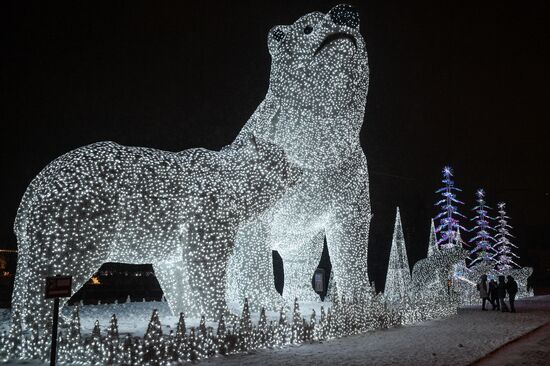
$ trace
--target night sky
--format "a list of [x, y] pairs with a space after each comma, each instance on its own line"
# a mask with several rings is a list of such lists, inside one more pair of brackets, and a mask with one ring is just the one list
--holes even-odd
[[[518, 263], [535, 267], [535, 286], [550, 287], [549, 213], [550, 200], [549, 101], [549, 2], [542, 0], [525, 2], [481, 1], [350, 1], [361, 13], [361, 31], [366, 39], [370, 70], [370, 85], [361, 140], [369, 165], [373, 217], [369, 242], [369, 273], [379, 289], [383, 287], [397, 205], [401, 209], [410, 265], [426, 255], [430, 218], [435, 215], [436, 190], [440, 185], [441, 168], [448, 163], [454, 168], [456, 184], [464, 190], [458, 197], [466, 203], [461, 212], [470, 214], [476, 188], [485, 188], [489, 206], [505, 200], [521, 258]], [[267, 92], [270, 60], [266, 44], [267, 31], [276, 24], [288, 24], [310, 11], [327, 11], [339, 1], [289, 1], [229, 1], [117, 2], [76, 1], [64, 3], [16, 1], [0, 3], [1, 51], [0, 61], [2, 142], [1, 151], [2, 188], [1, 193], [0, 247], [13, 248], [17, 245], [12, 227], [19, 201], [32, 178], [53, 159], [76, 147], [108, 139], [122, 144], [176, 151], [200, 146], [216, 150], [231, 142]]]

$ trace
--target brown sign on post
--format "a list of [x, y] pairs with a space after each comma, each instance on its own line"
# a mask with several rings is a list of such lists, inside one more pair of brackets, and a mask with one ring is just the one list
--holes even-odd
[[54, 299], [53, 310], [52, 335], [50, 359], [50, 366], [56, 366], [57, 344], [58, 323], [59, 303], [59, 297], [71, 297], [72, 277], [70, 276], [56, 276], [54, 277], [46, 277], [45, 299], [52, 298]]
[[71, 276], [57, 276], [53, 277], [46, 277], [46, 287], [45, 298], [52, 298], [69, 297], [71, 296], [72, 278]]

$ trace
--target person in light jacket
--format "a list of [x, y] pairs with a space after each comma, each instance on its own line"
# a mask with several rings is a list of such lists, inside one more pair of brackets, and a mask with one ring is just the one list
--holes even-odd
[[488, 310], [486, 308], [486, 302], [488, 299], [487, 275], [483, 275], [480, 277], [480, 281], [477, 285], [477, 288], [480, 294], [480, 298], [482, 299], [482, 310], [484, 311]]

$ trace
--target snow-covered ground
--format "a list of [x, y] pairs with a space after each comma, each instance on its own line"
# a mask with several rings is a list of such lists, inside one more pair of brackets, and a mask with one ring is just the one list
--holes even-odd
[[[277, 350], [262, 350], [251, 354], [226, 357], [218, 357], [204, 361], [203, 365], [316, 365], [468, 365], [508, 342], [550, 321], [550, 296], [541, 296], [518, 301], [516, 307], [519, 312], [514, 314], [489, 311], [483, 312], [477, 306], [460, 309], [457, 315], [445, 319], [430, 321], [415, 325], [371, 332], [364, 335], [353, 336], [320, 343], [292, 346]], [[539, 359], [548, 360], [550, 356], [550, 348], [542, 348], [531, 354], [534, 360]], [[546, 363], [530, 362], [522, 364], [541, 365]], [[522, 352], [521, 346], [516, 352]], [[550, 343], [546, 338], [546, 346]]]
[[[366, 334], [317, 343], [290, 346], [280, 349], [254, 351], [250, 354], [235, 355], [227, 357], [220, 356], [200, 362], [205, 365], [316, 365], [468, 365], [477, 360], [483, 359], [480, 365], [507, 364], [505, 360], [514, 360], [513, 365], [542, 365], [550, 356], [550, 326], [543, 327], [540, 331], [533, 332], [537, 337], [529, 335], [504, 347], [487, 358], [483, 357], [507, 343], [550, 321], [550, 296], [540, 296], [523, 300], [517, 302], [518, 313], [514, 314], [489, 311], [483, 312], [477, 307], [469, 307], [460, 309], [457, 315], [444, 319], [429, 321], [415, 325], [376, 331]], [[84, 306], [81, 311], [81, 320], [84, 334], [90, 332], [96, 319], [100, 320], [101, 327], [104, 332], [111, 314], [116, 313], [119, 320], [119, 332], [142, 335], [154, 308], [158, 309], [163, 328], [167, 333], [175, 328], [178, 318], [170, 314], [166, 303], [158, 302], [111, 305]], [[302, 315], [311, 314], [311, 308], [318, 308], [321, 304], [301, 304]], [[0, 329], [7, 329], [8, 312], [4, 310], [0, 314]], [[198, 319], [188, 319], [188, 326], [198, 325]], [[278, 319], [278, 313], [269, 313], [269, 318]], [[16, 364], [36, 365], [38, 363], [21, 362]], [[496, 358], [496, 363], [486, 363]]]
[[[154, 309], [158, 310], [161, 323], [164, 334], [168, 334], [172, 330], [175, 332], [179, 318], [179, 314], [172, 314], [166, 302], [158, 301], [151, 302], [133, 302], [116, 304], [85, 305], [80, 307], [81, 331], [83, 335], [90, 335], [97, 319], [104, 336], [112, 314], [116, 314], [118, 324], [119, 334], [123, 335], [128, 334], [135, 336], [143, 336], [145, 333]], [[314, 309], [319, 315], [321, 306], [324, 306], [325, 310], [332, 305], [329, 303], [325, 303], [320, 302], [299, 302], [301, 315], [308, 319]], [[0, 309], [0, 332], [8, 330], [10, 311], [6, 309]], [[200, 320], [199, 318], [186, 318], [186, 324], [188, 329], [191, 327], [198, 327]], [[281, 313], [274, 311], [270, 312], [268, 311], [266, 315], [268, 321], [272, 320], [277, 321]], [[61, 314], [69, 318], [74, 307], [68, 306], [63, 308]], [[241, 306], [235, 304], [230, 310], [235, 314], [240, 314], [242, 310]], [[260, 316], [259, 312], [251, 312], [251, 319], [254, 323], [258, 322]], [[206, 326], [212, 326], [215, 331], [217, 327], [217, 322], [206, 322]], [[287, 319], [292, 318], [292, 311], [286, 308], [286, 313]], [[229, 326], [232, 324], [230, 320], [226, 320]]]
[[549, 363], [550, 349], [550, 322], [545, 325], [535, 330], [497, 350], [488, 356], [471, 365], [473, 366], [510, 366], [533, 365], [544, 365]]

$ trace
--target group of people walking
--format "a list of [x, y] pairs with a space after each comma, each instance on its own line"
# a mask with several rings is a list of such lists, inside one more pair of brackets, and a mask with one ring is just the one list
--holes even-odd
[[[480, 294], [480, 298], [482, 299], [482, 310], [486, 312], [486, 302], [489, 301], [492, 306], [492, 310], [499, 310], [503, 312], [511, 311], [512, 313], [516, 313], [515, 304], [515, 297], [518, 291], [518, 284], [511, 275], [507, 275], [507, 279], [505, 282], [505, 275], [498, 276], [498, 284], [493, 278], [487, 283], [487, 275], [482, 275], [478, 284], [477, 283], [477, 288]], [[509, 298], [510, 310], [505, 301], [507, 293]]]

